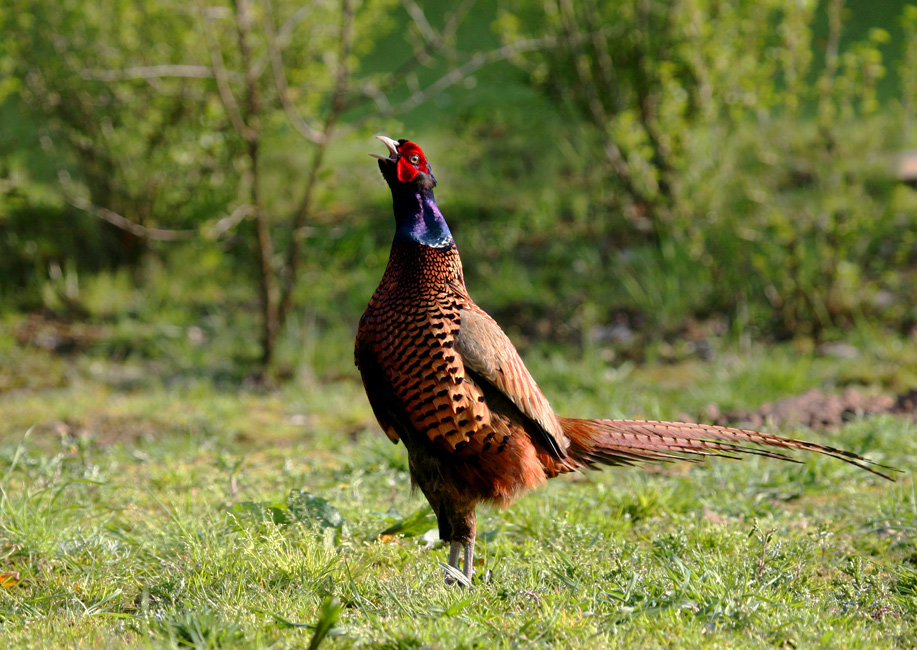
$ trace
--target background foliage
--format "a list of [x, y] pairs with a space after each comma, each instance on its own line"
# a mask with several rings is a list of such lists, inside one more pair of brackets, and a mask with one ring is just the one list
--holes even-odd
[[[377, 267], [386, 250], [385, 190], [358, 155], [378, 130], [422, 141], [440, 174], [442, 200], [466, 250], [473, 253], [472, 283], [485, 305], [516, 322], [542, 322], [534, 340], [601, 338], [618, 324], [650, 342], [681, 334], [692, 320], [713, 323], [713, 330], [757, 337], [835, 337], [840, 328], [867, 323], [907, 333], [917, 322], [914, 269], [917, 256], [914, 191], [895, 180], [896, 155], [908, 146], [915, 104], [915, 8], [888, 2], [879, 13], [843, 1], [725, 3], [712, 0], [625, 3], [508, 1], [496, 9], [463, 2], [454, 13], [414, 4], [240, 1], [227, 6], [69, 0], [55, 7], [33, 0], [16, 0], [2, 13], [4, 82], [0, 219], [3, 298], [8, 309], [49, 307], [91, 314], [85, 291], [99, 274], [126, 269], [139, 284], [159, 267], [171, 283], [190, 276], [219, 287], [223, 276], [237, 277], [259, 306], [261, 363], [270, 364], [293, 305], [297, 322], [279, 345], [326, 334], [301, 330], [301, 318], [352, 323], [369, 288], [352, 267]], [[103, 219], [112, 214], [142, 228], [128, 232]], [[197, 273], [204, 258], [213, 272]]]

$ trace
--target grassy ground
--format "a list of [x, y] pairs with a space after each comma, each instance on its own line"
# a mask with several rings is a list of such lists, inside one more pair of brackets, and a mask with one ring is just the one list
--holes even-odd
[[[16, 344], [4, 330], [0, 399], [0, 572], [22, 580], [0, 589], [0, 628], [6, 647], [292, 648], [309, 645], [316, 624], [336, 622], [321, 647], [455, 648], [566, 647], [911, 647], [917, 645], [917, 509], [912, 470], [917, 452], [915, 423], [889, 418], [855, 421], [834, 434], [786, 431], [855, 450], [904, 471], [893, 484], [829, 459], [805, 458], [799, 466], [758, 459], [599, 472], [554, 481], [505, 510], [481, 510], [476, 589], [446, 588], [439, 564], [447, 554], [427, 531], [434, 526], [421, 496], [410, 494], [404, 448], [391, 445], [377, 428], [353, 370], [316, 378], [307, 371], [279, 389], [245, 388], [214, 375], [182, 371], [179, 363], [132, 356], [114, 362], [110, 346], [69, 358]], [[911, 383], [914, 343], [863, 344], [856, 359], [831, 359], [792, 347], [717, 350], [711, 363], [694, 360], [634, 366], [534, 349], [527, 356], [559, 413], [588, 416], [640, 415], [666, 417], [695, 412], [708, 402], [745, 407], [812, 387], [857, 382], [879, 387]], [[415, 514], [406, 535], [380, 533]]]

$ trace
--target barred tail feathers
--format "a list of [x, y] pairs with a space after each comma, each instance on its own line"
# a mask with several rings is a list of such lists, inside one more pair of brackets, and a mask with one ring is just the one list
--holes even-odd
[[578, 463], [588, 466], [597, 464], [616, 465], [679, 460], [700, 461], [706, 456], [718, 456], [736, 459], [744, 455], [754, 454], [791, 462], [800, 461], [780, 450], [800, 450], [819, 453], [833, 457], [892, 481], [892, 477], [878, 469], [891, 470], [855, 453], [816, 443], [748, 430], [710, 425], [674, 422], [631, 420], [590, 420], [558, 417], [562, 430], [572, 443], [566, 452]]

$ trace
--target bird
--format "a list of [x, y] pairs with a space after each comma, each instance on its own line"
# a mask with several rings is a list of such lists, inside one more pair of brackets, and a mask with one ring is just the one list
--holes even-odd
[[556, 415], [505, 332], [471, 297], [465, 285], [461, 258], [448, 225], [434, 198], [435, 177], [424, 153], [415, 142], [378, 135], [389, 155], [372, 153], [392, 195], [396, 231], [385, 271], [359, 323], [355, 344], [355, 361], [376, 420], [391, 441], [406, 446], [412, 487], [420, 489], [436, 515], [440, 539], [449, 544], [447, 584], [460, 575], [471, 585], [476, 531], [476, 507], [483, 502], [507, 507], [515, 498], [557, 476], [600, 466], [615, 466], [752, 454], [796, 462], [786, 450], [801, 450], [829, 455], [893, 481], [883, 467], [857, 454], [816, 443], [761, 432], [694, 423], [641, 420], [567, 418]]

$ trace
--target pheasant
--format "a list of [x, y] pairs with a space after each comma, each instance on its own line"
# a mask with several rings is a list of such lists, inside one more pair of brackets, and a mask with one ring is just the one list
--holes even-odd
[[[753, 454], [793, 461], [778, 449], [812, 451], [835, 457], [891, 480], [870, 461], [854, 453], [814, 443], [753, 431], [691, 423], [629, 420], [595, 420], [557, 417], [506, 334], [471, 298], [465, 286], [461, 259], [446, 221], [434, 199], [436, 181], [423, 151], [413, 142], [375, 136], [387, 146], [389, 156], [373, 154], [392, 192], [396, 229], [387, 268], [360, 321], [355, 346], [355, 359], [371, 406], [382, 429], [394, 444], [401, 440], [407, 448], [412, 485], [421, 489], [437, 517], [440, 538], [450, 543], [448, 564], [471, 582], [476, 529], [475, 508], [481, 501], [505, 506], [526, 491], [555, 476], [599, 465], [618, 465], [743, 454]], [[463, 571], [458, 565], [463, 548]]]

